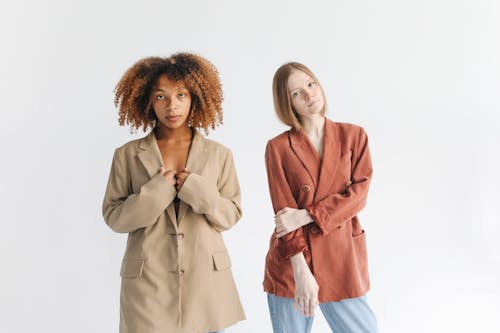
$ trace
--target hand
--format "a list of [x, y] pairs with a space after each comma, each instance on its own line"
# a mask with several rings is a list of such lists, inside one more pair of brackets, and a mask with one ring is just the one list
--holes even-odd
[[184, 183], [187, 178], [191, 173], [188, 169], [185, 168], [184, 170], [180, 172], [175, 174], [176, 178], [176, 187], [178, 192], [180, 191]]
[[289, 233], [313, 221], [310, 215], [306, 209], [298, 209], [286, 207], [276, 213], [275, 217], [276, 231], [276, 237], [280, 238]]
[[174, 175], [175, 177], [176, 171], [174, 170], [166, 170], [166, 168], [162, 166], [159, 171], [160, 174], [162, 174], [162, 176], [168, 179], [169, 183], [173, 186], [175, 186], [175, 180]]
[[297, 312], [298, 307], [305, 317], [314, 316], [315, 309], [318, 304], [318, 295], [319, 287], [314, 277], [306, 263], [302, 252], [291, 257], [294, 272], [295, 288], [294, 307]]

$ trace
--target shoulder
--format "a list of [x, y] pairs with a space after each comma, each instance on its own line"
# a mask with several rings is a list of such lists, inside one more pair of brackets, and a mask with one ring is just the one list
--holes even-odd
[[223, 144], [214, 140], [210, 139], [199, 134], [202, 138], [205, 146], [207, 149], [208, 150], [212, 152], [228, 152], [231, 150]]
[[148, 134], [141, 138], [139, 138], [131, 140], [120, 146], [115, 149], [115, 155], [122, 156], [131, 156], [131, 155], [135, 156], [140, 149], [141, 146], [146, 145], [147, 141], [151, 139], [151, 133], [148, 133]]
[[222, 162], [233, 158], [231, 150], [228, 147], [221, 143], [203, 136], [202, 134], [198, 133], [203, 143], [204, 150], [209, 153], [211, 158], [218, 160]]
[[267, 141], [267, 146], [268, 148], [273, 147], [279, 147], [288, 146], [289, 144], [289, 138], [290, 130], [287, 130], [276, 136]]
[[328, 121], [335, 127], [339, 137], [343, 141], [353, 141], [355, 142], [361, 139], [367, 138], [366, 131], [362, 126], [350, 123], [338, 122], [334, 122], [330, 120]]
[[340, 122], [336, 122], [330, 121], [335, 125], [338, 130], [340, 134], [342, 134], [346, 136], [353, 135], [358, 135], [365, 132], [364, 128], [362, 126], [350, 123]]

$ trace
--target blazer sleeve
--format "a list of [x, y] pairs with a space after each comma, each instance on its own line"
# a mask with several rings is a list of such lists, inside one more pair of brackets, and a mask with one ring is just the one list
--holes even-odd
[[177, 196], [186, 203], [190, 205], [193, 211], [198, 214], [203, 214], [216, 230], [223, 231], [228, 229], [238, 222], [242, 215], [241, 204], [241, 193], [232, 155], [228, 148], [218, 181], [214, 181], [200, 175], [192, 173], [188, 176]]
[[343, 193], [329, 195], [310, 205], [307, 209], [315, 222], [319, 227], [323, 235], [328, 234], [332, 229], [341, 227], [344, 223], [352, 218], [365, 207], [370, 183], [372, 175], [372, 164], [368, 144], [368, 139], [364, 130], [360, 127], [359, 135], [353, 151], [353, 158], [354, 162], [351, 177], [350, 184]]
[[146, 227], [154, 224], [162, 213], [175, 197], [176, 191], [166, 178], [159, 173], [153, 177], [141, 187], [138, 193], [131, 193], [130, 186], [130, 175], [127, 169], [125, 154], [123, 149], [117, 149], [114, 154], [111, 169], [102, 207], [103, 215], [105, 221], [112, 230], [116, 232], [123, 233], [132, 232], [140, 228]]
[[[286, 178], [279, 150], [269, 141], [266, 147], [265, 159], [270, 195], [275, 214], [280, 210], [286, 207], [294, 208], [298, 208], [296, 201], [292, 194], [289, 184]], [[307, 243], [305, 239], [303, 227], [293, 231], [278, 239], [277, 243], [279, 258], [285, 260], [298, 253], [308, 250]]]

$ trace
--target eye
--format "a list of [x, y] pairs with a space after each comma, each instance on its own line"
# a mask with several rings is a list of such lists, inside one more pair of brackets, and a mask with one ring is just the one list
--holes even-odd
[[295, 91], [293, 92], [292, 92], [291, 96], [294, 97], [296, 97], [300, 95], [300, 91]]
[[186, 95], [185, 93], [179, 93], [178, 96], [179, 98], [183, 98], [187, 96]]
[[317, 84], [313, 81], [309, 83], [308, 85], [309, 87], [313, 87]]
[[156, 100], [164, 100], [165, 98], [165, 96], [163, 95], [156, 95]]

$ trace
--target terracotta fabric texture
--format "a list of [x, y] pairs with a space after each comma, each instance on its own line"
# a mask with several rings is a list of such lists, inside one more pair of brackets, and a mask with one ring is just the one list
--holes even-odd
[[286, 207], [307, 209], [314, 221], [278, 239], [272, 234], [266, 261], [264, 288], [266, 292], [283, 297], [294, 297], [294, 279], [290, 256], [303, 251], [307, 263], [319, 286], [319, 299], [321, 303], [356, 297], [364, 295], [370, 288], [368, 272], [365, 234], [356, 215], [365, 207], [372, 171], [372, 166], [367, 136], [363, 128], [352, 124], [334, 122], [326, 118], [324, 132], [323, 156], [322, 160], [304, 131], [287, 131], [270, 140], [267, 145], [265, 157], [270, 194], [275, 213]]
[[[129, 234], [121, 269], [121, 281], [120, 333], [143, 333], [172, 332], [201, 333], [220, 330], [246, 318], [245, 317], [231, 271], [231, 263], [221, 232], [232, 227], [241, 217], [240, 190], [231, 152], [221, 145], [195, 132], [187, 161], [187, 167], [191, 172], [179, 193], [158, 171], [163, 163], [153, 131], [144, 138], [132, 141], [119, 148], [115, 152], [103, 204], [103, 214], [106, 222], [113, 231]], [[176, 195], [181, 199], [177, 215], [173, 201]]]

